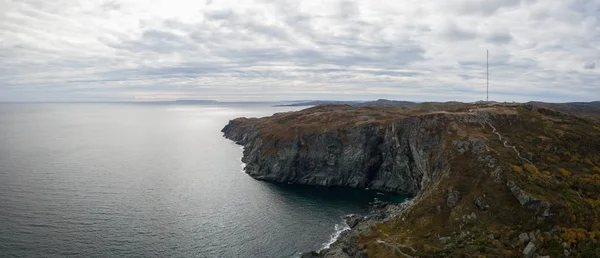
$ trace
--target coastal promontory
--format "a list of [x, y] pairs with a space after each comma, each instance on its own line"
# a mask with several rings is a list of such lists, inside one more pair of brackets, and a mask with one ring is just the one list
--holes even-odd
[[448, 103], [425, 103], [408, 106], [380, 106], [322, 105], [295, 112], [279, 113], [263, 118], [238, 118], [231, 121], [222, 130], [225, 136], [244, 147], [243, 160], [246, 164], [245, 172], [256, 179], [276, 183], [358, 188], [403, 194], [414, 197], [409, 203], [388, 205], [379, 214], [364, 218], [352, 218], [352, 229], [343, 233], [339, 240], [328, 249], [307, 253], [305, 257], [410, 257], [485, 256], [498, 257], [571, 256], [600, 257], [600, 126], [594, 116], [554, 109], [549, 105], [530, 104], [486, 103], [472, 104], [452, 102]]

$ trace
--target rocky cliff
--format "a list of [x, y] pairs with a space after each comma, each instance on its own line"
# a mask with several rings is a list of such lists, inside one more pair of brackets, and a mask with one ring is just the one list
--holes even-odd
[[[272, 182], [327, 186], [340, 186], [358, 188], [366, 188], [383, 191], [401, 193], [415, 196], [430, 183], [447, 169], [447, 162], [444, 156], [446, 139], [443, 131], [450, 122], [484, 122], [473, 114], [463, 113], [458, 114], [444, 113], [435, 113], [417, 116], [405, 116], [398, 113], [399, 119], [393, 120], [381, 119], [347, 127], [335, 126], [321, 130], [299, 133], [303, 128], [293, 127], [285, 129], [286, 136], [281, 135], [278, 126], [287, 124], [288, 116], [294, 115], [294, 122], [303, 127], [304, 119], [308, 120], [316, 118], [320, 122], [327, 123], [329, 114], [317, 114], [321, 112], [350, 112], [357, 109], [346, 106], [322, 106], [299, 112], [302, 114], [279, 114], [262, 120], [241, 118], [233, 120], [222, 130], [226, 137], [245, 147], [243, 160], [246, 164], [245, 172], [257, 179]], [[361, 116], [370, 116], [368, 112]]]
[[[600, 227], [597, 218], [599, 211], [595, 206], [600, 190], [600, 157], [593, 152], [600, 149], [600, 127], [593, 122], [566, 114], [529, 105], [509, 104], [485, 104], [475, 105], [452, 103], [447, 105], [419, 105], [408, 107], [359, 107], [344, 105], [323, 105], [296, 112], [281, 113], [265, 118], [239, 118], [231, 121], [223, 130], [224, 136], [244, 146], [245, 171], [252, 177], [269, 182], [362, 188], [407, 194], [415, 197], [410, 207], [398, 208], [390, 205], [384, 213], [372, 218], [354, 220], [355, 229], [345, 233], [331, 249], [309, 255], [322, 256], [360, 256], [387, 257], [390, 253], [400, 256], [462, 255], [469, 252], [495, 256], [525, 255], [582, 252], [570, 238], [572, 232], [585, 231], [579, 245], [594, 251], [599, 247], [593, 240]], [[515, 243], [518, 231], [532, 231], [547, 237], [543, 241]], [[578, 190], [580, 195], [567, 194]], [[563, 140], [572, 141], [564, 145]]]

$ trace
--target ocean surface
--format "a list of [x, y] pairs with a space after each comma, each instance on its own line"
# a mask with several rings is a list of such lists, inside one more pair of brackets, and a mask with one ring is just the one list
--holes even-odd
[[198, 105], [166, 103], [0, 103], [0, 257], [296, 257], [302, 252], [323, 248], [344, 227], [343, 216], [350, 213], [365, 214], [374, 200], [400, 198], [366, 191], [271, 184], [255, 180], [243, 173], [242, 148], [222, 137], [221, 129], [231, 119], [242, 116], [259, 117], [302, 108], [278, 108], [263, 104]]

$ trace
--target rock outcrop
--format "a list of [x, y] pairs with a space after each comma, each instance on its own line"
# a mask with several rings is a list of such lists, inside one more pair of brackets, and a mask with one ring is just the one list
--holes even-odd
[[548, 202], [540, 200], [526, 193], [520, 188], [512, 181], [508, 181], [507, 186], [511, 192], [519, 202], [523, 206], [529, 209], [534, 210], [537, 212], [541, 212], [541, 216], [545, 218], [552, 216], [550, 212], [551, 205]]
[[[268, 129], [259, 130], [254, 120], [245, 118], [232, 120], [222, 131], [226, 137], [245, 147], [242, 161], [246, 163], [245, 172], [256, 179], [272, 182], [324, 186], [340, 186], [356, 188], [366, 188], [375, 190], [400, 193], [415, 196], [443, 173], [446, 168], [444, 134], [440, 132], [448, 121], [466, 118], [445, 114], [437, 114], [421, 117], [410, 117], [386, 123], [377, 123], [336, 130], [317, 131], [306, 134], [295, 134], [291, 132], [292, 136], [274, 140]], [[484, 147], [476, 146], [478, 151]]]

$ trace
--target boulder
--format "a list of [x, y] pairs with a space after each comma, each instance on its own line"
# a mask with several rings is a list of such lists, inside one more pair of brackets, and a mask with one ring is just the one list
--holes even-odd
[[364, 219], [362, 216], [354, 215], [349, 215], [344, 218], [344, 219], [347, 225], [351, 228], [355, 228], [357, 224], [363, 220]]
[[489, 205], [483, 203], [482, 198], [480, 197], [476, 197], [474, 201], [475, 205], [479, 210], [484, 211], [488, 210], [489, 209]]
[[521, 233], [519, 236], [519, 240], [523, 242], [525, 244], [527, 244], [528, 243], [530, 239], [527, 233]]
[[439, 239], [440, 243], [445, 245], [446, 244], [451, 240], [451, 237], [440, 237]]
[[460, 192], [455, 190], [448, 190], [447, 202], [447, 206], [450, 208], [454, 208], [457, 204], [462, 198]]
[[455, 140], [452, 143], [452, 144], [460, 154], [462, 154], [469, 150], [469, 143], [465, 141]]
[[534, 243], [533, 242], [529, 242], [529, 243], [525, 248], [523, 251], [523, 254], [528, 258], [533, 257], [536, 251], [536, 247]]
[[536, 240], [535, 234], [532, 232], [531, 233], [530, 231], [529, 236], [530, 241], [532, 241]]

